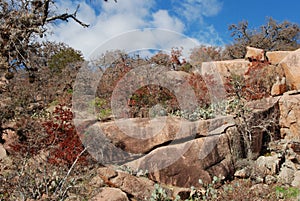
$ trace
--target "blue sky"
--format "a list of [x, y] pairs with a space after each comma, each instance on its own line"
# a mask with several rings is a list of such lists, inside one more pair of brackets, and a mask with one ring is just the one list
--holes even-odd
[[262, 25], [266, 23], [266, 17], [272, 17], [279, 22], [286, 20], [296, 23], [300, 24], [300, 1], [296, 0], [277, 1], [271, 0], [255, 0], [249, 1], [227, 0], [222, 0], [223, 4], [222, 8], [219, 13], [215, 16], [207, 18], [206, 21], [209, 24], [213, 24], [216, 30], [224, 40], [230, 42], [230, 34], [227, 30], [228, 25], [244, 20], [248, 20], [250, 26], [254, 28]]
[[[134, 0], [118, 0], [118, 4], [111, 0], [107, 4], [101, 0], [62, 0], [57, 2], [59, 11], [63, 12], [67, 11], [72, 12], [79, 3], [80, 5], [78, 16], [81, 20], [90, 24], [90, 28], [83, 28], [74, 22], [64, 23], [58, 23], [50, 27], [53, 34], [48, 36], [48, 39], [66, 43], [75, 48], [82, 51], [85, 57], [86, 57], [104, 42], [129, 31], [147, 28], [160, 28], [170, 30], [180, 34], [190, 37], [199, 44], [216, 45], [224, 45], [230, 43], [232, 39], [228, 30], [228, 25], [244, 20], [248, 20], [250, 27], [258, 27], [266, 23], [266, 17], [272, 17], [280, 22], [286, 20], [300, 24], [300, 0], [273, 1], [275, 0], [254, 0], [250, 1], [234, 0]], [[149, 35], [145, 34], [143, 41], [137, 41], [143, 44], [139, 47], [155, 47], [155, 43]], [[134, 37], [129, 42], [127, 41], [126, 45], [129, 45], [136, 41]], [[177, 40], [182, 40], [180, 44], [184, 44], [184, 40], [177, 38]], [[163, 43], [161, 39], [159, 43]]]

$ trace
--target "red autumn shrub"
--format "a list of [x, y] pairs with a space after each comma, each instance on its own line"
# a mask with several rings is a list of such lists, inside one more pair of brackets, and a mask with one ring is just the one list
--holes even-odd
[[[55, 109], [53, 113], [53, 119], [42, 124], [43, 125], [48, 135], [47, 144], [54, 147], [50, 152], [49, 163], [57, 165], [64, 165], [71, 166], [76, 159], [84, 149], [84, 147], [82, 143], [74, 125], [72, 121], [73, 119], [73, 114], [70, 109], [66, 108], [62, 105], [58, 105]], [[85, 163], [87, 154], [82, 154], [78, 161], [80, 163]]]
[[36, 119], [34, 119], [27, 115], [27, 116], [24, 115], [17, 119], [16, 120], [15, 126], [10, 129], [16, 133], [16, 137], [9, 145], [11, 154], [15, 155], [19, 155], [23, 157], [33, 156], [39, 153], [39, 151], [47, 147], [46, 146], [43, 142], [46, 138], [47, 137], [43, 131], [43, 128], [40, 121]]
[[209, 91], [207, 86], [213, 84], [214, 81], [213, 80], [212, 76], [208, 75], [204, 75], [206, 76], [205, 80], [204, 78], [201, 74], [197, 73], [198, 74], [191, 74], [188, 81], [190, 85], [193, 89], [194, 90], [198, 105], [201, 107], [205, 107], [209, 105], [211, 103], [210, 100]]
[[247, 71], [244, 75], [239, 76], [234, 74], [234, 72], [231, 72], [231, 76], [227, 78], [227, 82], [225, 84], [226, 89], [229, 94], [237, 93], [238, 92], [244, 99], [249, 100], [256, 100], [268, 97], [270, 96], [271, 88], [275, 81], [277, 76], [282, 77], [284, 74], [282, 69], [276, 67], [271, 65], [268, 61], [261, 61], [260, 58], [252, 58], [249, 67]]

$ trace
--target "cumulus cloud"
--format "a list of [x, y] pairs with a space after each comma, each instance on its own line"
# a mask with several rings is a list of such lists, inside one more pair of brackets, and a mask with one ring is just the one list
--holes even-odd
[[[197, 8], [203, 9], [201, 16], [208, 16], [216, 14], [219, 10], [217, 0], [207, 1], [209, 0], [200, 0], [200, 4], [196, 3], [196, 9], [192, 6], [197, 0], [189, 0], [181, 1], [184, 8], [183, 13], [183, 17], [189, 20], [184, 20], [182, 16], [170, 14], [169, 10], [161, 9], [154, 0], [149, 1], [133, 0], [123, 0], [116, 3], [112, 1], [105, 3], [101, 0], [93, 0], [88, 4], [83, 1], [65, 0], [57, 1], [58, 5], [56, 9], [60, 12], [73, 12], [80, 2], [80, 8], [78, 12], [77, 17], [84, 22], [89, 23], [91, 27], [84, 28], [75, 22], [71, 20], [67, 23], [57, 23], [50, 26], [53, 34], [47, 37], [51, 41], [64, 42], [76, 49], [81, 50], [87, 59], [100, 46], [104, 44], [109, 48], [114, 48], [123, 50], [126, 45], [129, 49], [136, 48], [161, 48], [163, 49], [182, 46], [186, 49], [191, 47], [184, 47], [185, 37], [179, 37], [179, 35], [185, 33], [186, 24], [191, 20], [195, 20], [196, 12]], [[147, 28], [157, 28], [170, 30], [176, 32], [176, 34], [166, 34], [155, 36], [160, 33], [147, 30]], [[122, 33], [126, 35], [126, 39], [120, 40], [115, 38], [121, 38]], [[128, 32], [132, 33], [132, 37], [128, 37]], [[170, 40], [170, 37], [175, 37], [177, 40]], [[206, 9], [210, 9], [210, 11], [203, 12]], [[110, 45], [105, 42], [110, 41]], [[200, 38], [201, 41], [206, 39]], [[214, 2], [215, 4], [208, 2]]]
[[[96, 6], [92, 7], [84, 2], [76, 2], [68, 0], [69, 1], [62, 1], [58, 2], [58, 5], [60, 12], [65, 12], [67, 8], [71, 12], [76, 9], [77, 4], [80, 3], [80, 8], [77, 15], [79, 19], [90, 24], [90, 27], [84, 28], [75, 22], [70, 20], [70, 23], [60, 23], [55, 25], [51, 25], [50, 30], [51, 28], [53, 35], [49, 36], [49, 40], [62, 41], [77, 49], [81, 50], [86, 58], [92, 50], [105, 41], [114, 36], [129, 30], [139, 29], [147, 26], [147, 18], [152, 17], [148, 11], [152, 4], [150, 0], [146, 2], [138, 0], [127, 0], [119, 1], [117, 4], [112, 2], [106, 3], [101, 2]], [[99, 11], [98, 16], [95, 11], [98, 7]]]
[[175, 17], [171, 17], [168, 12], [167, 10], [160, 10], [155, 13], [153, 13], [153, 21], [151, 22], [153, 25], [153, 27], [156, 27], [168, 29], [180, 32], [181, 34], [184, 30], [184, 26], [183, 22], [179, 20], [179, 19]]

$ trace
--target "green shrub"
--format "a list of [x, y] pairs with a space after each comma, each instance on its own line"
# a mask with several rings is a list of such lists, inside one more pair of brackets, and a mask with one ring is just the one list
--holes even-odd
[[53, 72], [60, 73], [68, 64], [76, 62], [80, 62], [84, 61], [84, 60], [80, 52], [75, 50], [72, 48], [67, 48], [61, 50], [57, 53], [52, 56], [48, 61], [48, 66]]
[[179, 70], [182, 71], [189, 73], [193, 67], [190, 63], [186, 63], [182, 65]]
[[[224, 102], [215, 103], [211, 104], [206, 107], [198, 107], [194, 110], [192, 111], [182, 110], [184, 111], [178, 110], [171, 114], [172, 115], [178, 116], [190, 121], [196, 121], [201, 119], [203, 120], [215, 118], [218, 115], [225, 115], [227, 114], [227, 110], [228, 105], [227, 101], [222, 101]], [[232, 105], [230, 105], [230, 107], [235, 107]]]
[[[167, 194], [166, 190], [159, 185], [160, 184], [155, 184], [155, 189], [152, 193], [150, 199], [150, 201], [172, 201], [172, 200]], [[178, 198], [175, 199], [178, 200]]]
[[97, 114], [97, 118], [100, 120], [104, 119], [110, 116], [112, 113], [111, 109], [109, 108], [108, 101], [102, 98], [96, 97], [95, 99], [90, 102], [90, 108], [91, 110], [95, 110], [96, 114]]
[[275, 189], [276, 193], [276, 197], [279, 199], [283, 199], [296, 198], [298, 195], [300, 199], [300, 190], [298, 188], [292, 187], [288, 187], [276, 186]]

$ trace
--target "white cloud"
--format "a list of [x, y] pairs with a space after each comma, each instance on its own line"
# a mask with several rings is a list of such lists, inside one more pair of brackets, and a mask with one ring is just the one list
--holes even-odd
[[181, 33], [184, 31], [184, 26], [183, 22], [179, 20], [179, 19], [175, 17], [171, 17], [168, 12], [169, 11], [164, 10], [160, 10], [155, 13], [153, 13], [153, 19], [152, 23], [154, 27], [158, 27], [172, 30], [177, 31]]
[[[53, 35], [49, 36], [48, 39], [59, 42], [64, 42], [76, 49], [81, 50], [86, 58], [98, 47], [110, 39], [119, 36], [123, 33], [133, 30], [148, 28], [160, 28], [172, 30], [179, 33], [171, 35], [165, 34], [154, 37], [159, 32], [154, 32], [144, 31], [142, 35], [137, 31], [131, 32], [132, 36], [122, 40], [117, 40], [111, 41], [110, 47], [114, 47], [122, 50], [121, 47], [138, 48], [170, 48], [178, 46], [184, 46], [184, 37], [179, 37], [174, 41], [168, 37], [177, 36], [185, 31], [185, 23], [189, 22], [174, 16], [173, 16], [166, 10], [155, 10], [156, 5], [154, 0], [147, 1], [137, 0], [121, 0], [116, 3], [112, 1], [105, 3], [101, 0], [92, 0], [92, 5], [89, 5], [82, 1], [75, 2], [71, 0], [60, 0], [56, 9], [60, 12], [67, 12], [72, 13], [80, 2], [80, 7], [77, 16], [82, 21], [90, 24], [90, 27], [84, 28], [72, 20], [67, 23], [59, 23], [55, 25], [51, 25], [50, 28], [53, 32]], [[201, 0], [201, 8], [209, 8], [211, 11], [203, 12], [202, 16], [208, 16], [218, 13], [218, 7], [216, 7], [207, 0]], [[191, 15], [194, 16], [197, 9], [193, 7], [193, 3], [197, 0], [186, 0], [181, 4], [185, 6], [184, 15], [187, 19], [189, 15], [186, 10], [191, 9]], [[217, 2], [217, 0], [213, 0], [212, 2]], [[190, 5], [194, 8], [189, 8]]]
[[[68, 23], [61, 23], [57, 25], [51, 25], [51, 29], [54, 34], [48, 38], [51, 40], [58, 41], [62, 41], [77, 49], [81, 50], [86, 57], [89, 53], [100, 44], [111, 37], [126, 31], [145, 27], [147, 26], [147, 22], [146, 18], [151, 16], [148, 9], [154, 4], [150, 1], [130, 0], [121, 0], [117, 4], [113, 2], [103, 3], [103, 1], [99, 2], [98, 6], [101, 7], [99, 15], [96, 15], [95, 10], [85, 3], [81, 2], [77, 17], [82, 21], [90, 24], [90, 27], [84, 28], [72, 20]], [[75, 3], [70, 0], [66, 1], [62, 1], [58, 2], [59, 12], [65, 12], [69, 7], [68, 12], [72, 12], [75, 10], [78, 3]]]
[[194, 47], [200, 45], [197, 41], [187, 37], [177, 32], [172, 31], [164, 29], [145, 29], [143, 30], [137, 30], [124, 33], [112, 38], [104, 43], [100, 45], [94, 50], [92, 55], [90, 55], [90, 58], [97, 58], [108, 50], [120, 49], [130, 53], [141, 50], [150, 49], [161, 50], [165, 52], [169, 52], [174, 47], [184, 47], [183, 55], [187, 57], [189, 50]]

